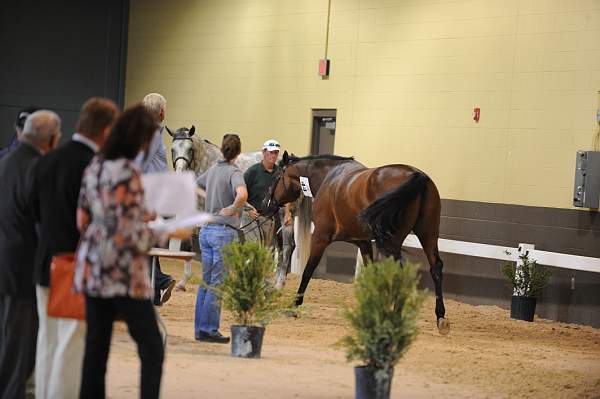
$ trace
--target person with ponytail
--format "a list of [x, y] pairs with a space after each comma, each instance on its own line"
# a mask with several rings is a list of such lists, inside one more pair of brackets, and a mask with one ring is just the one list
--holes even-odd
[[237, 157], [241, 152], [241, 143], [238, 134], [226, 134], [223, 139], [221, 149], [223, 159], [219, 161], [197, 179], [197, 183], [201, 190], [201, 195], [205, 195], [205, 211], [214, 215], [212, 221], [202, 226], [199, 239], [202, 256], [203, 280], [208, 287], [201, 285], [198, 290], [195, 313], [195, 338], [200, 341], [219, 343], [228, 343], [231, 338], [223, 336], [219, 331], [221, 303], [211, 288], [222, 283], [224, 272], [224, 268], [221, 250], [227, 244], [232, 242], [237, 234], [237, 229], [240, 225], [240, 214], [248, 196], [242, 171], [236, 166], [235, 161]]
[[84, 172], [80, 188], [76, 219], [81, 236], [76, 253], [76, 267], [74, 279], [75, 290], [85, 295], [87, 327], [80, 394], [80, 398], [102, 398], [106, 397], [105, 378], [114, 321], [119, 316], [127, 325], [129, 333], [137, 344], [138, 352], [141, 361], [140, 398], [159, 398], [164, 351], [152, 299], [154, 293], [150, 279], [148, 251], [159, 243], [165, 243], [169, 237], [184, 239], [191, 235], [191, 229], [181, 229], [165, 234], [160, 234], [151, 230], [146, 223], [155, 216], [145, 205], [144, 192], [141, 181], [141, 171], [134, 160], [140, 154], [146, 156], [156, 128], [155, 118], [141, 105], [136, 105], [126, 110], [118, 117], [105, 144]]

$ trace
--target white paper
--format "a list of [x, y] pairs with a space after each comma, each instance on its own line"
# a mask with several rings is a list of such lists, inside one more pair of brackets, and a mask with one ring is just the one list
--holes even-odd
[[145, 204], [148, 210], [153, 211], [160, 215], [166, 215], [170, 216], [179, 215], [191, 215], [197, 213], [197, 203], [195, 175], [193, 172], [166, 172], [164, 173], [152, 173], [142, 175], [142, 183], [145, 193]]
[[184, 217], [180, 217], [166, 220], [160, 217], [148, 223], [148, 226], [152, 229], [158, 232], [169, 232], [174, 231], [178, 229], [192, 227], [211, 221], [214, 216], [210, 214], [205, 212], [196, 212], [197, 213]]
[[313, 195], [310, 188], [310, 185], [308, 177], [300, 176], [300, 178], [299, 178], [302, 191], [303, 195], [307, 197], [313, 197]]

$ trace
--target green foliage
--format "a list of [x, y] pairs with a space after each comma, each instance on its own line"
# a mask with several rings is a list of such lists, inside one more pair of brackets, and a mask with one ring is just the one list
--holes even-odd
[[387, 371], [395, 365], [406, 351], [417, 334], [417, 317], [425, 295], [417, 288], [419, 280], [418, 269], [417, 265], [409, 263], [401, 267], [399, 263], [390, 258], [371, 264], [364, 268], [354, 284], [355, 305], [344, 309], [343, 315], [350, 322], [351, 334], [342, 338], [338, 344], [346, 348], [348, 361], [358, 360], [368, 367], [382, 371], [379, 376], [384, 377]]
[[522, 296], [531, 297], [536, 297], [548, 283], [551, 276], [551, 272], [548, 268], [538, 265], [536, 261], [529, 259], [528, 253], [519, 256], [521, 261], [521, 265], [518, 270], [515, 262], [507, 263], [502, 266], [501, 271], [506, 278], [509, 286], [517, 293]]
[[275, 265], [274, 257], [271, 251], [256, 242], [239, 243], [235, 242], [223, 247], [223, 256], [226, 273], [223, 284], [216, 288], [217, 295], [222, 298], [224, 308], [233, 313], [237, 323], [244, 325], [260, 324], [265, 325], [274, 317], [284, 312], [292, 306], [293, 297], [284, 295], [282, 290], [275, 289], [270, 282]]
[[197, 285], [202, 284], [202, 278], [199, 276], [193, 275], [188, 281], [189, 284], [193, 285]]

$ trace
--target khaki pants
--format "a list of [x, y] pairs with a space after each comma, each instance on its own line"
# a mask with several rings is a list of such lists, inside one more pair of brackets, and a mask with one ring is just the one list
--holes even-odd
[[246, 241], [255, 241], [260, 242], [267, 247], [271, 247], [275, 244], [273, 240], [274, 230], [274, 224], [272, 219], [267, 219], [261, 216], [258, 219], [254, 220], [245, 213], [242, 215], [242, 226], [247, 226], [243, 229]]
[[36, 290], [39, 321], [35, 370], [35, 399], [74, 398], [79, 398], [85, 343], [85, 323], [80, 320], [49, 317], [47, 311], [49, 288], [37, 285]]

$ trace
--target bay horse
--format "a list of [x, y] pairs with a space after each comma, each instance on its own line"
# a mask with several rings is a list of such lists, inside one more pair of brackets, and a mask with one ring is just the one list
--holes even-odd
[[314, 229], [311, 239], [310, 252], [297, 293], [296, 305], [302, 305], [307, 286], [327, 246], [334, 241], [345, 241], [358, 246], [365, 260], [373, 260], [373, 249], [370, 241], [374, 239], [378, 250], [383, 256], [391, 256], [401, 261], [402, 245], [408, 234], [413, 231], [421, 243], [430, 266], [430, 273], [435, 285], [437, 328], [443, 335], [449, 331], [450, 325], [446, 319], [442, 290], [442, 273], [443, 263], [438, 250], [441, 203], [439, 193], [434, 183], [425, 173], [411, 166], [398, 164], [369, 168], [349, 157], [321, 155], [298, 158], [285, 152], [281, 161], [279, 174], [265, 199], [265, 204], [271, 211], [299, 198], [301, 194], [313, 197], [312, 218]]
[[[190, 128], [182, 127], [173, 132], [166, 126], [167, 131], [172, 138], [172, 146], [171, 151], [173, 168], [176, 172], [190, 170], [195, 172], [196, 176], [199, 176], [220, 160], [222, 155], [219, 147], [207, 140], [200, 137], [195, 132], [195, 125]], [[290, 265], [292, 253], [295, 247], [293, 232], [293, 226], [286, 226], [281, 229], [281, 233], [276, 238], [279, 256], [275, 280], [275, 287], [280, 288], [284, 285], [288, 269]], [[262, 161], [262, 151], [257, 151], [241, 153], [236, 160], [236, 165], [244, 172], [251, 166]], [[204, 198], [200, 197], [198, 207], [204, 210]], [[191, 270], [186, 270], [184, 279], [191, 277]], [[250, 226], [246, 230], [254, 228]]]

